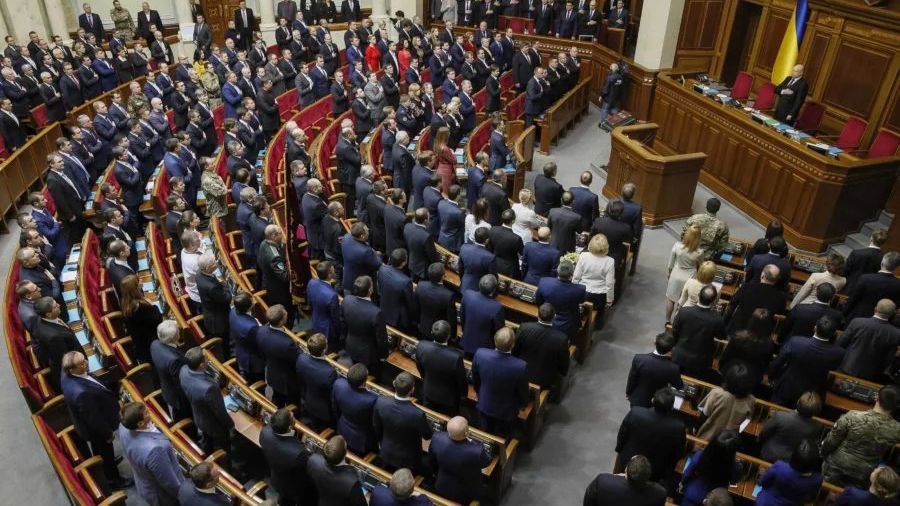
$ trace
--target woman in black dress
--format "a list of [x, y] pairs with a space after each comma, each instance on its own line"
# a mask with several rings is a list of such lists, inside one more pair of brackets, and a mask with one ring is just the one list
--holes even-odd
[[162, 318], [159, 308], [146, 298], [141, 288], [141, 284], [136, 274], [124, 277], [121, 283], [121, 292], [120, 304], [126, 329], [132, 340], [134, 357], [137, 362], [144, 363], [150, 363], [150, 344], [156, 336], [156, 329]]
[[134, 79], [134, 69], [132, 60], [128, 57], [127, 50], [123, 47], [119, 49], [117, 56], [113, 61], [114, 66], [120, 84], [121, 83], [125, 83]]

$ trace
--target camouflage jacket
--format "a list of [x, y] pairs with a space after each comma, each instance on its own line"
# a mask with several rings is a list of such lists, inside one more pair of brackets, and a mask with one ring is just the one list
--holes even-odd
[[723, 251], [729, 240], [729, 233], [728, 226], [714, 215], [704, 212], [690, 217], [686, 222], [682, 231], [682, 235], [689, 226], [696, 225], [701, 229], [701, 242], [700, 246], [704, 251], [707, 259], [716, 257]]
[[841, 478], [837, 480], [841, 484], [868, 487], [868, 476], [890, 449], [900, 442], [900, 423], [892, 418], [873, 411], [850, 411], [840, 417], [822, 444], [822, 455], [825, 459], [823, 468], [826, 480]]

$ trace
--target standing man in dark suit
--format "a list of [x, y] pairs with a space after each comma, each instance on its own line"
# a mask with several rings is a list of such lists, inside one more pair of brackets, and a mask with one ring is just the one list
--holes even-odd
[[647, 408], [651, 407], [651, 398], [657, 390], [667, 387], [683, 388], [679, 366], [672, 361], [672, 350], [675, 345], [675, 337], [666, 331], [657, 335], [655, 339], [655, 350], [650, 353], [634, 355], [629, 373], [625, 393], [632, 408], [638, 406]]
[[247, 292], [239, 291], [232, 299], [234, 306], [229, 315], [230, 341], [240, 374], [250, 385], [264, 378], [265, 361], [258, 348], [257, 341], [257, 333], [261, 326], [260, 322], [250, 314], [252, 300]]
[[143, 403], [131, 402], [123, 407], [121, 413], [121, 423], [118, 429], [118, 433], [124, 455], [134, 473], [137, 495], [148, 504], [163, 505], [171, 505], [178, 504], [177, 498], [180, 486], [184, 480], [176, 455], [167, 436], [153, 427], [149, 410]]
[[352, 284], [351, 294], [344, 297], [342, 305], [345, 339], [345, 349], [354, 363], [363, 363], [378, 379], [383, 376], [383, 362], [389, 353], [389, 343], [382, 311], [371, 299], [373, 292], [373, 285], [372, 278], [367, 275], [360, 275]]
[[90, 453], [82, 449], [83, 453], [101, 457], [105, 476], [111, 487], [115, 489], [124, 488], [132, 484], [131, 480], [126, 480], [120, 475], [116, 466], [112, 441], [115, 431], [119, 424], [119, 408], [117, 395], [104, 384], [89, 374], [87, 360], [81, 351], [71, 351], [62, 356], [61, 390], [77, 433], [82, 441], [90, 444]]
[[887, 239], [887, 230], [881, 229], [873, 232], [871, 236], [869, 245], [864, 248], [856, 249], [852, 250], [846, 261], [843, 273], [847, 280], [847, 282], [844, 288], [844, 293], [852, 293], [860, 277], [864, 274], [875, 273], [879, 271], [884, 252], [880, 249]]
[[302, 420], [317, 431], [334, 425], [335, 420], [332, 405], [332, 386], [337, 377], [337, 373], [331, 364], [326, 361], [325, 354], [327, 343], [325, 336], [319, 333], [315, 333], [307, 339], [307, 353], [301, 353], [297, 356], [296, 365], [297, 375], [302, 384], [302, 395], [303, 403]]
[[571, 206], [574, 198], [571, 192], [563, 192], [561, 200], [562, 206], [550, 209], [547, 223], [551, 231], [550, 244], [561, 254], [575, 251], [576, 243], [576, 236], [579, 232], [581, 224], [581, 216], [573, 210]]
[[180, 505], [203, 506], [227, 506], [231, 499], [222, 492], [217, 489], [221, 470], [215, 463], [203, 461], [192, 466], [188, 474], [189, 480], [184, 480], [178, 492], [178, 501]]
[[558, 250], [550, 244], [550, 240], [551, 232], [549, 227], [543, 226], [537, 230], [537, 241], [530, 241], [524, 245], [522, 257], [522, 264], [521, 269], [524, 275], [523, 281], [533, 285], [537, 285], [541, 277], [555, 277], [560, 258], [560, 254]]
[[338, 296], [334, 286], [335, 282], [335, 264], [327, 260], [319, 262], [316, 268], [317, 278], [310, 279], [307, 285], [307, 300], [312, 310], [312, 332], [325, 334], [330, 353], [340, 348], [341, 317], [342, 318]]
[[524, 248], [522, 239], [512, 228], [516, 218], [515, 212], [511, 209], [507, 209], [501, 214], [502, 226], [489, 228], [490, 248], [494, 254], [495, 270], [497, 274], [501, 274], [516, 279], [521, 279], [520, 258]]
[[792, 68], [791, 75], [787, 77], [777, 86], [775, 91], [778, 96], [774, 117], [780, 121], [790, 124], [794, 123], [808, 92], [808, 84], [803, 75], [804, 69], [803, 65], [797, 64]]
[[681, 308], [676, 315], [673, 324], [672, 332], [676, 342], [673, 354], [673, 361], [680, 366], [684, 373], [699, 377], [709, 377], [708, 371], [712, 366], [715, 344], [714, 339], [726, 339], [726, 330], [722, 317], [714, 307], [717, 296], [716, 288], [710, 285], [701, 289], [698, 296], [698, 305]]
[[642, 206], [633, 200], [636, 192], [636, 186], [632, 183], [625, 183], [622, 188], [622, 200], [624, 207], [621, 219], [630, 225], [632, 229], [632, 262], [630, 270], [630, 275], [634, 274], [637, 262], [638, 254], [643, 231]]
[[556, 38], [569, 39], [574, 40], [577, 35], [577, 31], [579, 23], [579, 15], [573, 8], [573, 2], [570, 0], [565, 1], [565, 9], [561, 14], [557, 21], [556, 34]]
[[442, 198], [437, 205], [437, 220], [439, 223], [439, 230], [437, 238], [437, 242], [445, 248], [455, 253], [459, 252], [464, 240], [465, 230], [464, 231], [466, 211], [459, 205], [458, 200], [462, 189], [459, 185], [453, 184], [448, 189], [447, 194], [447, 198]]
[[335, 149], [337, 162], [337, 170], [340, 180], [342, 190], [347, 194], [346, 199], [346, 207], [349, 209], [355, 209], [355, 184], [357, 179], [360, 175], [362, 160], [359, 146], [356, 135], [352, 127], [347, 127], [342, 130]]
[[427, 268], [432, 263], [440, 261], [440, 257], [437, 252], [432, 238], [427, 228], [429, 214], [427, 208], [421, 207], [415, 210], [413, 222], [404, 225], [403, 235], [409, 251], [409, 268], [414, 280], [418, 281], [425, 278]]
[[300, 352], [297, 345], [287, 331], [285, 327], [288, 321], [288, 312], [282, 305], [278, 304], [269, 307], [266, 312], [267, 325], [258, 329], [256, 337], [258, 349], [266, 362], [266, 383], [273, 389], [272, 402], [281, 407], [290, 402], [300, 405], [300, 382], [295, 369], [296, 357]]
[[96, 13], [92, 13], [92, 9], [90, 4], [84, 2], [83, 7], [83, 13], [79, 15], [78, 20], [79, 27], [84, 30], [86, 34], [93, 34], [95, 37], [98, 44], [102, 44], [105, 39], [105, 32], [101, 18]]
[[135, 34], [138, 38], [143, 38], [148, 44], [154, 41], [154, 30], [158, 31], [162, 30], [163, 26], [159, 13], [155, 10], [151, 10], [148, 2], [143, 2], [141, 11], [137, 13], [137, 24]]
[[169, 408], [169, 413], [173, 420], [180, 420], [191, 416], [191, 407], [181, 388], [179, 374], [181, 367], [187, 364], [186, 356], [178, 349], [181, 344], [180, 339], [180, 330], [175, 320], [166, 320], [157, 325], [157, 339], [151, 342], [150, 350], [153, 367], [157, 374], [163, 398]]
[[201, 49], [207, 60], [211, 55], [210, 49], [212, 42], [212, 30], [209, 24], [205, 23], [204, 15], [198, 15], [194, 28], [193, 36], [196, 48], [194, 55], [195, 60], [199, 59], [199, 56]]
[[38, 318], [33, 325], [32, 342], [37, 345], [36, 353], [41, 366], [49, 368], [49, 381], [55, 392], [59, 392], [63, 358], [66, 353], [82, 349], [70, 327], [60, 318], [60, 304], [50, 296], [45, 296], [34, 302], [34, 309]]
[[515, 344], [515, 335], [512, 329], [504, 327], [494, 333], [494, 342], [496, 349], [479, 349], [475, 354], [472, 365], [472, 381], [478, 396], [477, 408], [483, 429], [490, 433], [508, 436], [513, 432], [519, 409], [529, 403], [529, 393], [527, 363], [511, 354]]
[[427, 280], [422, 280], [416, 285], [415, 296], [419, 311], [418, 328], [420, 340], [427, 340], [431, 338], [434, 323], [441, 320], [447, 321], [451, 328], [450, 335], [456, 336], [457, 319], [456, 303], [460, 297], [455, 292], [444, 286], [443, 281], [445, 270], [443, 263], [436, 262], [429, 265], [427, 272]]
[[372, 425], [374, 405], [378, 395], [366, 389], [368, 370], [363, 364], [357, 363], [349, 368], [346, 378], [340, 377], [334, 382], [332, 389], [333, 406], [337, 420], [336, 430], [338, 434], [345, 438], [349, 447], [354, 453], [363, 455], [375, 450], [377, 446]]
[[488, 201], [488, 215], [486, 220], [493, 226], [500, 226], [502, 222], [501, 216], [504, 210], [510, 209], [509, 199], [506, 193], [506, 175], [503, 169], [496, 169], [491, 174], [490, 180], [486, 181], [481, 191], [481, 197]]
[[405, 210], [406, 208], [406, 196], [403, 190], [399, 188], [394, 188], [388, 191], [390, 198], [389, 202], [385, 207], [383, 213], [384, 241], [385, 251], [392, 251], [398, 248], [406, 248], [405, 238], [403, 233], [407, 218]]
[[417, 346], [415, 358], [418, 371], [422, 377], [423, 385], [422, 395], [424, 404], [431, 409], [447, 415], [455, 415], [459, 412], [460, 400], [466, 397], [468, 390], [468, 384], [463, 359], [463, 354], [458, 348], [447, 345], [451, 334], [451, 324], [444, 320], [439, 320], [434, 322], [430, 330], [430, 335], [435, 341], [420, 339]]
[[413, 393], [415, 381], [412, 375], [406, 372], [402, 372], [397, 375], [392, 384], [394, 391], [394, 397], [381, 396], [376, 400], [373, 417], [374, 429], [380, 445], [379, 458], [388, 469], [408, 468], [420, 473], [427, 468], [422, 455], [422, 441], [431, 439], [433, 431], [424, 412], [413, 404], [411, 397]]
[[455, 416], [447, 422], [446, 431], [435, 433], [429, 447], [429, 458], [432, 469], [436, 471], [435, 491], [443, 497], [464, 504], [479, 500], [483, 491], [481, 471], [491, 461], [482, 444], [468, 439], [469, 426], [467, 420], [461, 416]]
[[330, 438], [325, 444], [321, 454], [316, 453], [309, 457], [307, 471], [318, 492], [318, 506], [364, 506], [368, 504], [360, 481], [358, 472], [346, 462], [347, 444], [342, 436], [337, 435]]
[[[516, 85], [517, 92], [524, 92], [528, 83], [533, 78], [534, 66], [538, 63], [533, 61], [529, 50], [531, 45], [526, 41], [521, 41], [520, 51], [515, 54], [512, 58], [512, 69]], [[551, 8], [547, 6], [548, 11]]]
[[592, 173], [588, 171], [584, 171], [580, 177], [580, 186], [571, 187], [569, 191], [573, 196], [572, 209], [581, 216], [581, 232], [589, 231], [593, 223], [599, 216], [599, 196], [590, 189], [592, 181]]
[[900, 304], [900, 280], [894, 276], [894, 272], [900, 267], [900, 253], [893, 251], [885, 254], [882, 259], [880, 270], [875, 274], [862, 274], [850, 295], [845, 308], [845, 316], [848, 322], [857, 317], [867, 317], [872, 314], [878, 301], [882, 299], [892, 300], [896, 304]]
[[556, 163], [552, 162], [548, 162], [544, 164], [543, 173], [534, 178], [534, 212], [535, 212], [546, 218], [550, 210], [561, 205], [562, 201], [563, 187], [556, 180]]
[[343, 287], [345, 292], [349, 292], [352, 288], [356, 279], [361, 276], [368, 276], [373, 277], [377, 275], [377, 271], [382, 262], [379, 256], [372, 247], [367, 244], [368, 236], [368, 228], [363, 223], [357, 222], [350, 226], [350, 232], [341, 239], [342, 254], [344, 263], [343, 268]]
[[229, 319], [228, 315], [232, 298], [224, 282], [215, 276], [215, 272], [218, 266], [215, 256], [210, 253], [205, 253], [198, 259], [199, 271], [196, 277], [197, 288], [200, 296], [203, 318], [202, 324], [207, 336], [225, 339], [229, 337]]
[[307, 466], [312, 453], [301, 441], [294, 429], [294, 415], [286, 408], [280, 408], [270, 417], [269, 424], [263, 427], [259, 437], [260, 446], [269, 467], [270, 484], [278, 493], [280, 506], [293, 506], [310, 503], [315, 504], [317, 500], [316, 488], [308, 472]]
[[586, 289], [585, 285], [573, 283], [574, 266], [571, 262], [563, 261], [558, 266], [556, 278], [549, 277], [541, 279], [538, 284], [538, 288], [535, 294], [535, 303], [540, 306], [546, 302], [550, 303], [556, 310], [553, 326], [567, 334], [571, 339], [581, 329], [581, 320], [580, 316], [581, 306], [586, 300]]
[[601, 216], [594, 220], [590, 230], [591, 236], [602, 233], [607, 237], [609, 248], [609, 255], [614, 259], [616, 268], [616, 293], [621, 293], [625, 274], [624, 270], [626, 258], [626, 244], [630, 245], [633, 240], [632, 227], [623, 220], [624, 204], [617, 199], [609, 203], [606, 216]]
[[181, 387], [191, 406], [193, 423], [201, 433], [201, 445], [208, 454], [217, 450], [230, 451], [230, 433], [235, 424], [226, 409], [219, 385], [206, 372], [207, 363], [202, 348], [194, 347], [185, 352], [186, 367], [182, 367], [179, 373]]
[[385, 182], [379, 179], [372, 184], [372, 191], [367, 195], [365, 204], [369, 225], [371, 232], [371, 244], [373, 248], [379, 251], [386, 251], [386, 235], [385, 212], [386, 208], [389, 204], [386, 196], [389, 191]]
[[310, 254], [312, 258], [321, 259], [324, 255], [324, 240], [322, 226], [322, 221], [328, 213], [327, 206], [322, 197], [323, 193], [323, 188], [321, 182], [317, 179], [310, 179], [307, 183], [306, 192], [301, 199], [301, 207], [304, 225], [310, 250]]
[[234, 12], [234, 18], [235, 28], [239, 35], [239, 39], [238, 46], [249, 51], [251, 42], [253, 39], [253, 32], [258, 30], [256, 19], [252, 9], [247, 8], [246, 1], [241, 1], [238, 8]]
[[460, 343], [467, 357], [471, 357], [481, 348], [490, 348], [492, 344], [492, 336], [505, 325], [505, 311], [501, 303], [496, 300], [498, 285], [497, 278], [492, 274], [485, 274], [480, 278], [477, 290], [464, 290], [462, 298], [459, 317], [463, 328], [462, 338]]
[[608, 16], [608, 26], [611, 28], [618, 28], [625, 29], [628, 27], [629, 19], [629, 11], [625, 8], [623, 0], [618, 0], [614, 9], [610, 9]]
[[786, 406], [794, 405], [803, 392], [811, 391], [823, 395], [828, 372], [838, 368], [843, 361], [845, 350], [834, 344], [836, 333], [835, 323], [829, 317], [822, 317], [817, 324], [815, 332], [812, 338], [797, 336], [791, 338], [782, 348], [779, 354], [772, 363], [769, 370], [769, 378], [774, 380], [773, 401]]
[[779, 326], [779, 342], [783, 343], [793, 336], [801, 336], [812, 337], [816, 323], [822, 316], [828, 316], [834, 320], [838, 328], [843, 327], [843, 314], [839, 311], [830, 307], [831, 302], [835, 295], [835, 287], [829, 283], [821, 283], [816, 288], [816, 300], [811, 303], [798, 304], [788, 313], [784, 321]]
[[649, 460], [642, 455], [636, 455], [626, 464], [624, 476], [620, 474], [601, 473], [589, 484], [585, 492], [583, 506], [604, 506], [608, 504], [643, 506], [661, 506], [665, 504], [667, 492], [665, 488], [659, 484], [650, 480], [654, 470]]
[[357, 21], [361, 21], [361, 12], [360, 5], [358, 0], [343, 0], [341, 4], [341, 14], [345, 22]]
[[539, 65], [533, 68], [533, 77], [527, 83], [525, 90], [526, 96], [524, 113], [526, 127], [530, 126], [534, 123], [535, 119], [542, 115], [546, 109], [546, 103], [551, 91], [549, 84], [545, 79], [545, 69]]
[[293, 324], [296, 308], [293, 303], [290, 284], [290, 275], [288, 271], [285, 258], [284, 235], [279, 225], [271, 224], [265, 227], [264, 232], [265, 239], [259, 246], [257, 257], [257, 270], [261, 287], [266, 290], [265, 300], [270, 306], [277, 305], [282, 305], [288, 313], [288, 323]]
[[622, 471], [634, 455], [643, 455], [650, 460], [653, 472], [651, 476], [651, 481], [660, 482], [672, 488], [675, 466], [684, 453], [686, 434], [685, 423], [673, 413], [674, 395], [670, 388], [663, 387], [654, 392], [651, 406], [633, 406], [623, 420], [618, 432], [616, 447], [617, 457], [614, 471]]
[[293, 0], [281, 0], [277, 3], [276, 10], [276, 17], [278, 18], [287, 20], [289, 23], [295, 20], [297, 12], [297, 3]]
[[26, 143], [26, 133], [23, 125], [21, 121], [13, 112], [13, 106], [10, 98], [4, 97], [0, 102], [0, 129], [6, 149], [12, 153]]
[[458, 265], [458, 272], [461, 278], [460, 291], [463, 295], [468, 290], [477, 290], [482, 277], [487, 274], [494, 274], [496, 267], [493, 253], [487, 249], [487, 241], [489, 237], [489, 231], [482, 227], [475, 230], [473, 243], [464, 244], [460, 250]]
[[787, 292], [791, 276], [791, 262], [781, 254], [787, 251], [787, 245], [782, 236], [775, 236], [768, 240], [769, 251], [765, 253], [754, 254], [745, 270], [747, 282], [758, 282], [763, 268], [767, 265], [774, 265], [779, 268], [780, 275], [775, 286]]
[[386, 324], [406, 332], [414, 331], [418, 317], [418, 305], [414, 296], [412, 279], [404, 272], [407, 265], [407, 253], [405, 249], [399, 248], [391, 252], [389, 263], [383, 265], [378, 269], [377, 280], [379, 299]]
[[551, 389], [551, 395], [555, 401], [559, 400], [562, 388], [569, 370], [569, 351], [568, 336], [560, 330], [553, 328], [553, 321], [555, 317], [555, 310], [551, 303], [543, 303], [538, 309], [538, 322], [525, 322], [519, 327], [516, 337], [516, 343], [513, 354], [526, 361], [529, 382], [537, 384], [543, 389]]
[[881, 299], [876, 305], [874, 314], [871, 318], [859, 317], [851, 321], [844, 332], [837, 340], [837, 345], [847, 350], [840, 368], [841, 371], [852, 376], [876, 382], [887, 382], [883, 372], [889, 367], [895, 356], [900, 345], [900, 329], [890, 324], [896, 313], [897, 305], [891, 299]]
[[725, 313], [728, 335], [734, 335], [737, 331], [746, 329], [754, 310], [758, 308], [766, 308], [772, 315], [785, 313], [786, 293], [775, 286], [780, 274], [779, 268], [771, 264], [764, 267], [760, 276], [760, 282], [746, 282], [742, 284], [730, 301]]

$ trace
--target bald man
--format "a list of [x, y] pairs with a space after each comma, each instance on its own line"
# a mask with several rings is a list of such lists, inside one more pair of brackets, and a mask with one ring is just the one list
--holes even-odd
[[481, 469], [490, 462], [490, 458], [480, 443], [468, 440], [468, 422], [463, 416], [455, 416], [448, 421], [445, 432], [435, 433], [429, 446], [429, 457], [432, 469], [436, 471], [435, 491], [442, 496], [463, 504], [480, 499], [482, 494]]
[[837, 345], [847, 350], [839, 370], [847, 374], [872, 381], [887, 381], [883, 373], [894, 357], [900, 343], [900, 329], [892, 325], [891, 321], [896, 314], [897, 308], [896, 304], [890, 299], [881, 299], [877, 303], [873, 317], [856, 317], [850, 322], [845, 331], [837, 340]]
[[791, 75], [785, 78], [776, 88], [776, 92], [778, 99], [774, 115], [777, 120], [791, 124], [795, 122], [808, 91], [808, 84], [803, 76], [804, 70], [804, 66], [798, 64], [793, 67]]
[[785, 292], [775, 285], [780, 278], [780, 270], [777, 266], [770, 264], [764, 267], [759, 278], [759, 282], [749, 279], [744, 282], [732, 298], [725, 314], [725, 319], [728, 335], [734, 335], [737, 331], [746, 329], [748, 324], [755, 309], [760, 308], [768, 309], [771, 315], [784, 314], [787, 301]]
[[519, 409], [529, 402], [527, 363], [511, 354], [515, 344], [515, 335], [512, 329], [504, 326], [494, 333], [494, 344], [496, 349], [479, 348], [474, 355], [472, 366], [473, 384], [478, 394], [477, 409], [481, 419], [481, 427], [486, 431], [503, 436], [508, 436], [513, 432]]

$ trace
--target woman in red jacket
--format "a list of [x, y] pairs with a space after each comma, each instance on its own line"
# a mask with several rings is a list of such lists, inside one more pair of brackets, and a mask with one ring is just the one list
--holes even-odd
[[441, 178], [443, 193], [447, 193], [451, 184], [455, 181], [456, 157], [452, 149], [447, 145], [449, 140], [450, 132], [447, 127], [440, 127], [435, 134], [434, 147], [434, 169]]

